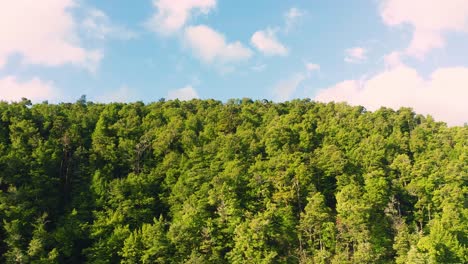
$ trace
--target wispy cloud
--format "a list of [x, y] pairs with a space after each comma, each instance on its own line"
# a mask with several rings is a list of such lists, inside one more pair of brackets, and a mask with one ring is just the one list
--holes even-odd
[[157, 33], [164, 35], [170, 35], [182, 29], [194, 14], [207, 14], [216, 7], [216, 0], [189, 0], [191, 1], [184, 0], [180, 1], [172, 0], [153, 0], [153, 5], [155, 9], [155, 13], [153, 15], [146, 23], [147, 28]]
[[137, 34], [125, 27], [113, 24], [105, 13], [97, 9], [92, 8], [86, 11], [86, 15], [82, 22], [81, 21], [81, 26], [86, 32], [90, 37], [102, 40], [110, 39], [108, 38], [126, 40], [136, 38]]
[[253, 71], [260, 72], [264, 71], [266, 68], [266, 64], [258, 64], [251, 67], [251, 68]]
[[307, 78], [305, 74], [301, 73], [297, 73], [288, 79], [280, 81], [274, 88], [273, 93], [273, 97], [275, 101], [285, 101], [290, 99], [292, 95], [298, 88], [301, 83]]
[[275, 101], [285, 101], [291, 99], [291, 97], [298, 89], [302, 83], [306, 80], [311, 77], [312, 72], [320, 70], [320, 65], [308, 62], [304, 65], [305, 67], [305, 71], [294, 74], [289, 78], [285, 80], [281, 80], [278, 84], [276, 84], [273, 90], [273, 97]]
[[304, 16], [306, 12], [295, 7], [291, 7], [284, 15], [285, 23], [284, 31], [287, 32], [289, 32], [297, 23], [298, 19]]
[[307, 62], [306, 64], [305, 62], [306, 70], [310, 73], [314, 71], [320, 70], [320, 65], [313, 63]]
[[344, 52], [346, 53], [345, 60], [344, 58], [345, 62], [352, 63], [361, 63], [366, 61], [367, 59], [367, 51], [365, 48], [359, 47], [355, 47], [353, 48], [348, 49]]

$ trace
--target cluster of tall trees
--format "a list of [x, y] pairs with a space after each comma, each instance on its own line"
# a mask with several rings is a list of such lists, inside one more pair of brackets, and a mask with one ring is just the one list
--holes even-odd
[[13, 263], [378, 263], [468, 263], [468, 243], [468, 127], [449, 127], [404, 107], [396, 111], [385, 107], [371, 113], [364, 108], [335, 103], [325, 104], [304, 100], [276, 103], [246, 99], [223, 102], [212, 100], [171, 101], [99, 104], [86, 101], [84, 97], [75, 103], [50, 104], [46, 102], [32, 105], [29, 100], [13, 103], [0, 102], [0, 262]]

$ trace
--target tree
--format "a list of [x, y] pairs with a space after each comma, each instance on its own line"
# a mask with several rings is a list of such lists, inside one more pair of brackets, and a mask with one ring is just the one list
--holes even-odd
[[301, 241], [300, 247], [303, 247], [300, 257], [305, 260], [309, 259], [313, 259], [313, 263], [328, 263], [333, 253], [335, 245], [335, 225], [331, 214], [331, 210], [326, 206], [324, 196], [319, 192], [315, 192], [308, 198], [308, 202], [304, 210], [301, 214], [300, 224], [299, 226]]

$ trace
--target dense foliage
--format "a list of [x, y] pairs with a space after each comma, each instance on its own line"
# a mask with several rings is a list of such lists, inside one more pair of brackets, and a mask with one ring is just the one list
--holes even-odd
[[0, 262], [13, 263], [337, 263], [468, 263], [468, 228], [467, 189], [468, 165], [468, 127], [451, 127], [415, 113], [405, 107], [397, 111], [385, 108], [372, 112], [342, 104], [324, 104], [302, 99], [279, 104], [267, 101], [231, 100], [226, 103], [213, 100], [163, 101], [149, 104], [137, 103], [94, 104], [82, 98], [75, 103], [51, 104], [45, 103], [32, 105], [27, 99], [17, 103], [0, 103]]

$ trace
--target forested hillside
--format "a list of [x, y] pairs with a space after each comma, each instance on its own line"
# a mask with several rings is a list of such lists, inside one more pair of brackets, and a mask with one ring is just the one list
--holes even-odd
[[137, 103], [98, 104], [86, 101], [84, 97], [75, 103], [49, 104], [32, 104], [27, 99], [17, 103], [0, 103], [0, 262], [13, 263], [355, 263], [468, 263], [468, 211], [467, 207], [468, 149], [468, 127], [451, 127], [403, 108], [397, 111], [384, 108], [370, 113], [363, 108], [333, 103], [325, 104], [302, 99], [279, 104], [268, 101], [232, 100], [225, 103], [213, 100], [162, 101], [149, 104]]

